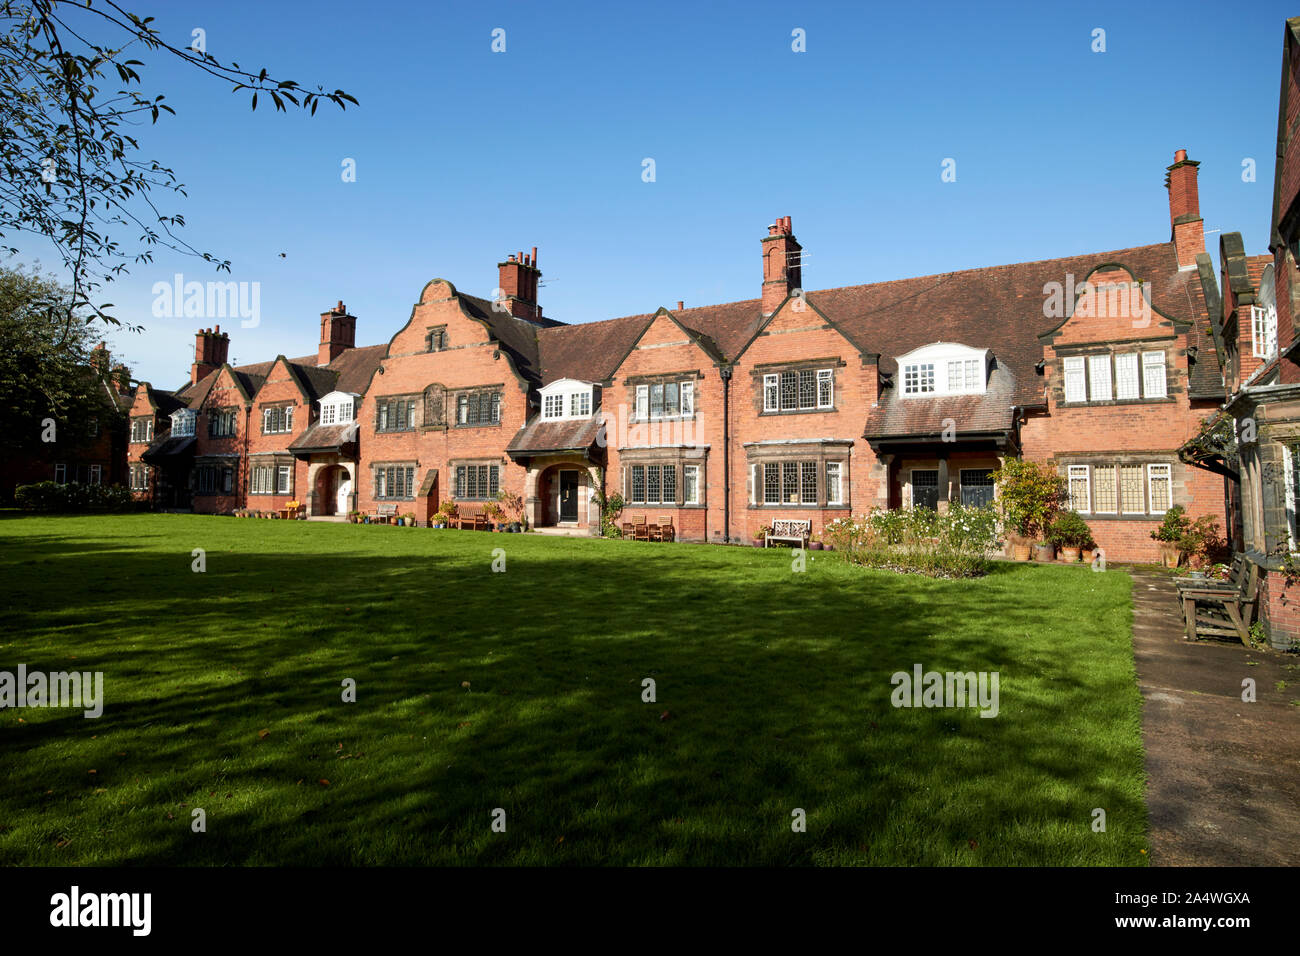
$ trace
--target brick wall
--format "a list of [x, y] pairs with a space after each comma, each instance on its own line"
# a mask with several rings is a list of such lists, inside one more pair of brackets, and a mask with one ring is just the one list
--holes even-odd
[[[379, 464], [412, 464], [415, 468], [415, 487], [418, 492], [433, 469], [437, 475], [435, 500], [426, 496], [397, 502], [400, 513], [414, 512], [423, 524], [440, 499], [452, 497], [452, 468], [459, 460], [500, 466], [500, 488], [524, 495], [526, 470], [512, 462], [504, 451], [514, 434], [525, 424], [528, 407], [527, 382], [516, 369], [510, 356], [491, 342], [488, 328], [464, 309], [453, 286], [443, 279], [427, 283], [408, 323], [391, 339], [389, 350], [358, 409], [362, 455], [358, 492], [358, 509], [370, 513], [381, 503], [375, 496], [374, 465]], [[455, 396], [459, 390], [490, 387], [502, 393], [500, 424], [463, 427], [455, 425]], [[397, 432], [376, 431], [378, 399], [406, 395], [419, 397], [415, 429]], [[425, 425], [423, 394], [432, 384], [444, 387], [444, 425]], [[427, 338], [430, 327], [447, 326], [447, 349], [429, 352]]]

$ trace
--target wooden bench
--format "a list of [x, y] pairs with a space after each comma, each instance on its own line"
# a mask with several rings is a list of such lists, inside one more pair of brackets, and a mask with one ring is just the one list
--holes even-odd
[[457, 511], [450, 519], [452, 526], [462, 530], [488, 531], [490, 527], [488, 519], [481, 506], [464, 505], [466, 506], [459, 506]]
[[1224, 590], [1239, 590], [1246, 563], [1243, 554], [1239, 553], [1233, 557], [1229, 576], [1226, 580], [1192, 577], [1177, 577], [1174, 582], [1180, 593], [1186, 589], [1199, 590], [1215, 589]]
[[801, 548], [806, 548], [811, 530], [811, 521], [798, 519], [775, 519], [772, 524], [772, 530], [765, 536], [764, 547], [769, 547], [772, 541], [789, 542]]
[[1243, 561], [1235, 588], [1178, 586], [1178, 590], [1183, 609], [1186, 636], [1191, 641], [1203, 636], [1237, 636], [1245, 646], [1249, 646], [1249, 630], [1253, 620], [1258, 596], [1259, 568], [1252, 562]]
[[657, 540], [664, 542], [671, 542], [675, 541], [675, 527], [673, 524], [673, 519], [671, 515], [668, 516], [659, 516], [658, 535]]
[[377, 518], [381, 518], [387, 520], [397, 515], [398, 507], [396, 503], [381, 503], [376, 506], [374, 514], [370, 517]]

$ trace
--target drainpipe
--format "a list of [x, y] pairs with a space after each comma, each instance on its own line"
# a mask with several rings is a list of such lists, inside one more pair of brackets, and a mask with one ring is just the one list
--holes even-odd
[[729, 385], [732, 375], [732, 369], [728, 364], [718, 368], [723, 387], [723, 447], [724, 469], [724, 543], [730, 543], [730, 453], [729, 416]]
[[244, 432], [244, 444], [242, 460], [239, 467], [241, 492], [239, 497], [242, 502], [240, 507], [244, 508], [248, 507], [249, 484], [250, 478], [248, 474], [249, 468], [249, 441], [252, 417], [252, 406], [248, 405], [246, 409], [246, 422]]

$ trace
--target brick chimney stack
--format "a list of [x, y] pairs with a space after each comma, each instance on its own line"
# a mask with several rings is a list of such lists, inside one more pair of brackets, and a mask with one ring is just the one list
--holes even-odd
[[762, 315], [770, 315], [791, 292], [802, 287], [801, 274], [801, 246], [793, 236], [791, 217], [785, 216], [769, 226], [769, 235], [762, 239], [763, 266]]
[[525, 255], [522, 251], [499, 263], [499, 286], [508, 310], [516, 317], [531, 320], [542, 318], [542, 311], [538, 303], [538, 290], [541, 274], [538, 268], [537, 247], [532, 247], [531, 255]]
[[229, 342], [228, 333], [222, 333], [218, 324], [214, 329], [200, 329], [196, 334], [195, 360], [191, 372], [191, 384], [196, 383], [208, 374], [226, 364], [228, 358]]
[[89, 363], [91, 367], [99, 376], [104, 377], [108, 375], [109, 371], [109, 366], [110, 354], [107, 348], [106, 342], [101, 341], [91, 352], [89, 358]]
[[1194, 268], [1196, 255], [1205, 251], [1203, 221], [1200, 212], [1197, 179], [1199, 162], [1187, 160], [1186, 149], [1178, 149], [1175, 155], [1174, 163], [1168, 167], [1165, 184], [1169, 194], [1171, 229], [1171, 241], [1175, 244], [1179, 268]]
[[341, 299], [332, 310], [321, 313], [321, 334], [318, 352], [318, 366], [327, 365], [344, 352], [355, 347], [355, 338], [356, 318], [348, 313]]

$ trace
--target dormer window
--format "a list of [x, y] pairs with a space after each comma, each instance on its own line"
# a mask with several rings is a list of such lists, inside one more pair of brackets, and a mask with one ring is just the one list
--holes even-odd
[[898, 361], [901, 372], [903, 396], [921, 397], [984, 393], [986, 389], [988, 350], [976, 349], [954, 343], [941, 343], [926, 346], [900, 357]]
[[183, 409], [171, 414], [171, 433], [173, 437], [194, 437], [197, 414], [193, 409]]
[[545, 386], [541, 391], [542, 420], [557, 420], [587, 417], [591, 415], [594, 402], [593, 384], [574, 380], [563, 379]]
[[319, 400], [321, 406], [320, 425], [331, 425], [346, 424], [354, 421], [356, 395], [352, 393], [338, 392], [332, 392]]

